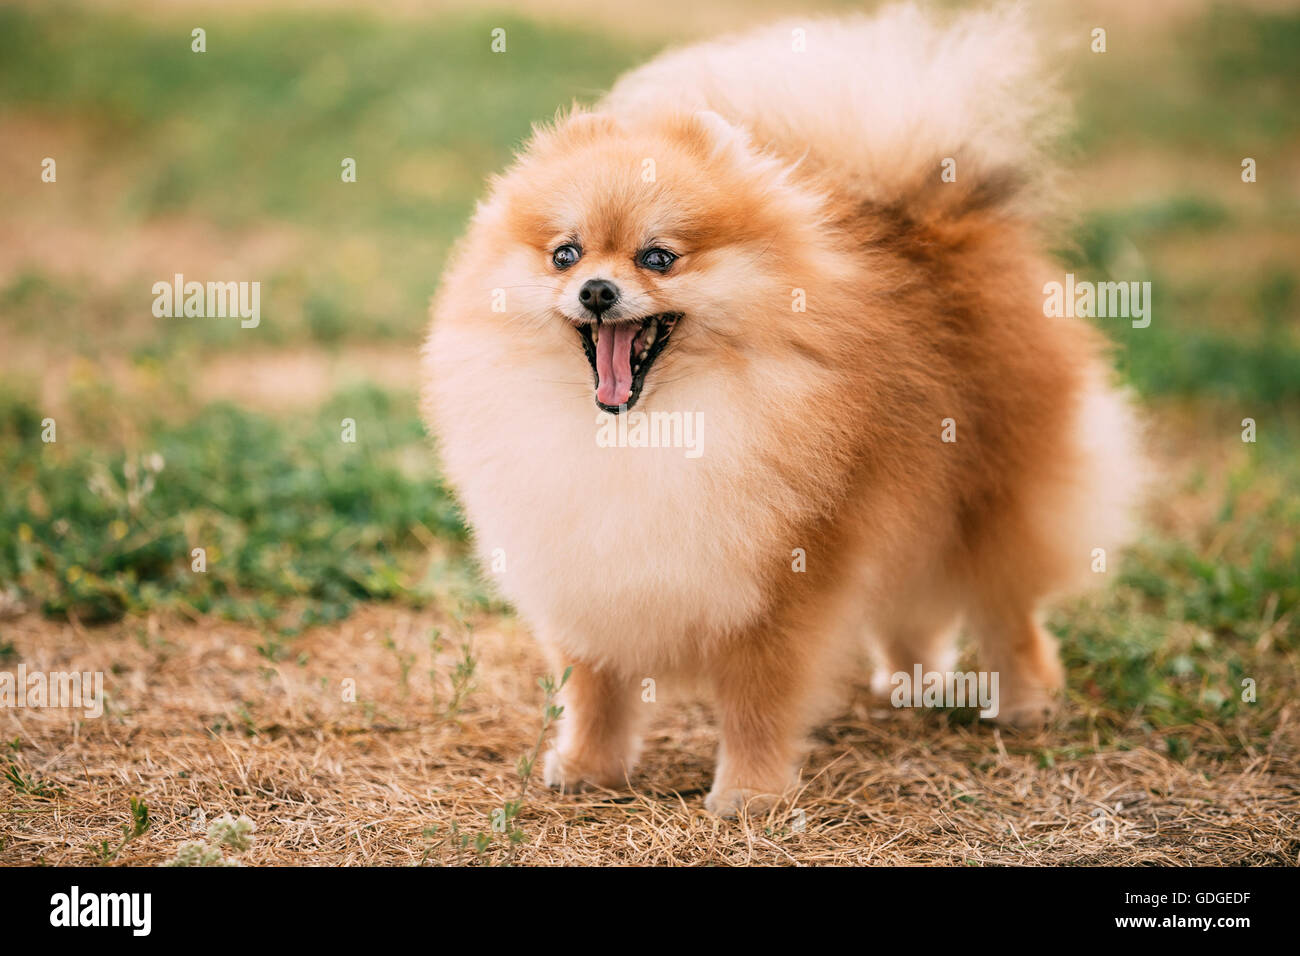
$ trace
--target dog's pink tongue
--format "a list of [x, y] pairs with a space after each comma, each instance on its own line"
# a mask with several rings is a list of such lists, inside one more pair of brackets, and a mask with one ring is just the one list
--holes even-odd
[[618, 406], [626, 403], [630, 397], [632, 385], [631, 356], [632, 343], [639, 329], [633, 322], [602, 327], [596, 346], [598, 384], [596, 396], [601, 403], [608, 406]]

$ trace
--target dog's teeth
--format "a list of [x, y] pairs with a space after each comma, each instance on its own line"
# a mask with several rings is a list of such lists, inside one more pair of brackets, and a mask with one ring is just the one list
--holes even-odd
[[599, 323], [594, 323], [591, 328], [591, 337], [593, 345], [598, 342], [599, 327]]
[[[652, 320], [646, 327], [643, 333], [644, 345], [647, 349], [652, 345], [656, 337], [656, 324]], [[644, 351], [641, 356], [644, 357]]]
[[639, 360], [643, 362], [647, 359], [648, 355], [648, 349], [642, 351], [639, 355]]

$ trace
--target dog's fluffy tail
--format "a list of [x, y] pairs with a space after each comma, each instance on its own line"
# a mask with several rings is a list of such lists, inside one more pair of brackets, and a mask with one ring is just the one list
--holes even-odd
[[1064, 126], [1065, 115], [1048, 70], [1049, 56], [1020, 6], [1004, 6], [954, 17], [935, 16], [912, 5], [899, 5], [868, 18], [792, 20], [662, 56], [620, 80], [603, 105], [614, 112], [670, 103], [688, 110], [712, 110], [748, 132], [755, 146], [824, 170], [841, 189], [848, 185], [863, 201], [880, 205], [939, 206], [951, 216], [955, 205], [1023, 214], [1034, 211], [1048, 192], [1047, 148]]

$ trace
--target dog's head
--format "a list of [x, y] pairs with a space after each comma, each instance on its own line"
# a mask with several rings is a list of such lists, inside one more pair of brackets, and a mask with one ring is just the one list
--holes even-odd
[[506, 299], [505, 317], [522, 336], [562, 328], [562, 339], [538, 334], [538, 348], [567, 348], [572, 361], [589, 365], [597, 406], [614, 414], [631, 407], [659, 381], [676, 380], [731, 361], [745, 347], [755, 314], [791, 308], [790, 264], [800, 259], [796, 236], [816, 217], [807, 199], [787, 184], [784, 165], [757, 152], [745, 133], [709, 111], [684, 115], [668, 113], [625, 124], [603, 114], [577, 113], [536, 134], [516, 164], [495, 182], [492, 197], [479, 214], [479, 223], [498, 244], [493, 278]]

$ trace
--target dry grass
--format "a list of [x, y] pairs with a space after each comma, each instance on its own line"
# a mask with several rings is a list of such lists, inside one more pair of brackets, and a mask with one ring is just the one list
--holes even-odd
[[[0, 789], [0, 863], [69, 865], [100, 862], [99, 841], [117, 845], [133, 796], [148, 805], [154, 827], [123, 850], [116, 863], [156, 866], [221, 813], [247, 814], [258, 826], [252, 849], [241, 858], [253, 865], [408, 865], [502, 860], [501, 838], [481, 859], [471, 850], [457, 852], [445, 837], [454, 822], [469, 833], [489, 830], [489, 814], [519, 791], [515, 760], [533, 745], [543, 695], [533, 682], [544, 666], [530, 639], [508, 620], [483, 620], [473, 632], [477, 684], [458, 719], [440, 719], [455, 639], [435, 666], [442, 702], [435, 705], [427, 633], [437, 622], [431, 616], [373, 606], [340, 625], [316, 630], [293, 644], [297, 659], [275, 663], [258, 650], [261, 637], [238, 626], [134, 621], [91, 632], [28, 615], [10, 623], [7, 637], [29, 669], [105, 671], [108, 705], [103, 719], [83, 721], [71, 711], [5, 710], [3, 733], [16, 767], [46, 795]], [[1190, 757], [1178, 763], [1151, 747], [1097, 753], [1066, 726], [1024, 737], [981, 726], [953, 726], [944, 714], [891, 711], [860, 691], [849, 714], [820, 733], [795, 805], [743, 824], [721, 822], [702, 809], [716, 741], [707, 707], [697, 702], [661, 703], [631, 793], [570, 797], [531, 789], [519, 822], [528, 835], [516, 862], [549, 865], [944, 864], [1295, 864], [1300, 854], [1297, 705], [1285, 704], [1265, 750], [1233, 746], [1215, 724], [1177, 729], [1190, 744]], [[345, 678], [356, 680], [357, 703], [342, 702]]]

